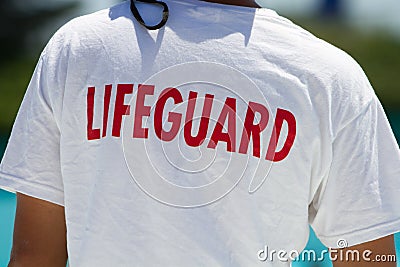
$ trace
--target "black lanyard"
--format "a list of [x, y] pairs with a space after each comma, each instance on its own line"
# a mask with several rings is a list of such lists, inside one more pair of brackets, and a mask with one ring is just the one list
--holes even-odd
[[[131, 3], [130, 8], [132, 13], [138, 22], [143, 26], [149, 30], [155, 30], [160, 28], [164, 26], [166, 23], [168, 19], [169, 14], [169, 10], [167, 4], [161, 1], [153, 0], [131, 0]], [[135, 4], [135, 1], [143, 2], [147, 3], [158, 4], [163, 6], [163, 16], [161, 21], [157, 24], [153, 26], [146, 25], [137, 8]]]

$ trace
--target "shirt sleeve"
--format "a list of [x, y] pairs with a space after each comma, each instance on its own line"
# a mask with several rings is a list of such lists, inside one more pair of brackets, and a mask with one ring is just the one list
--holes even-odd
[[60, 163], [60, 132], [54, 114], [54, 102], [51, 98], [51, 94], [50, 90], [55, 90], [54, 79], [54, 71], [49, 70], [46, 60], [46, 55], [44, 51], [39, 60], [25, 95], [19, 111], [3, 158], [0, 167], [0, 187], [9, 191], [21, 193], [61, 205], [64, 203], [63, 186]]
[[363, 109], [361, 113], [343, 126], [334, 138], [332, 145], [332, 159], [329, 172], [322, 181], [319, 188], [310, 205], [309, 212], [310, 223], [319, 238], [326, 246], [336, 248], [344, 245], [351, 246], [377, 239], [400, 231], [400, 155], [399, 148], [382, 107], [375, 94], [371, 101]]

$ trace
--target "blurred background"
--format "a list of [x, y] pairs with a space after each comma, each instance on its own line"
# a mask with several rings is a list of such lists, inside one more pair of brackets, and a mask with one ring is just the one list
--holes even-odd
[[[398, 143], [400, 139], [400, 19], [398, 13], [400, 9], [400, 0], [392, 0], [368, 1], [363, 0], [257, 0], [260, 5], [274, 9], [280, 14], [289, 18], [321, 38], [330, 42], [344, 50], [354, 57], [364, 69], [383, 104], [395, 133]], [[0, 5], [0, 157], [2, 156], [14, 119], [39, 55], [44, 46], [53, 33], [63, 24], [74, 17], [108, 7], [121, 1], [113, 0], [2, 0]], [[7, 265], [11, 246], [15, 208], [15, 195], [4, 191], [0, 191], [0, 267]], [[318, 252], [325, 249], [312, 232], [306, 249], [314, 249]], [[328, 259], [322, 262], [296, 262], [292, 266], [306, 266], [313, 267], [332, 266]], [[400, 235], [396, 235], [397, 253], [400, 260]]]

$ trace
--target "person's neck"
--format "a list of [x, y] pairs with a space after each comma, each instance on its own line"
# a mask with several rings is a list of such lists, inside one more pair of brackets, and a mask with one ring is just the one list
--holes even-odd
[[216, 3], [223, 4], [241, 6], [248, 7], [259, 8], [260, 6], [254, 1], [256, 0], [203, 0], [203, 1]]

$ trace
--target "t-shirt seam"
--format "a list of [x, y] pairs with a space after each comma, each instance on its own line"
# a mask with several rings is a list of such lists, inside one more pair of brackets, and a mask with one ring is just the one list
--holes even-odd
[[367, 102], [369, 103], [363, 104], [365, 105], [361, 107], [360, 112], [352, 117], [342, 125], [341, 126], [338, 130], [337, 128], [336, 134], [332, 132], [331, 140], [331, 144], [333, 147], [333, 143], [337, 140], [336, 139], [341, 132], [342, 131], [349, 125], [353, 122], [355, 121], [363, 115], [365, 115], [364, 114], [368, 108], [370, 108], [372, 104], [376, 103], [376, 95], [375, 95]]
[[[333, 147], [337, 137], [338, 137], [339, 133], [343, 130], [354, 121], [360, 117], [372, 104], [374, 101], [372, 98], [363, 108], [362, 106], [362, 111], [343, 125], [337, 132], [336, 134], [330, 131], [331, 133], [329, 137], [330, 139], [330, 155], [331, 157], [327, 171], [322, 175], [321, 182], [325, 179], [326, 183], [323, 189], [323, 191], [325, 191], [327, 186], [328, 186], [329, 179], [331, 178], [331, 174], [333, 162], [334, 154]], [[332, 125], [328, 126], [332, 129]], [[322, 194], [325, 192], [321, 192]]]
[[[0, 171], [0, 181], [3, 180], [10, 181], [10, 183], [14, 184], [29, 185], [37, 187], [45, 190], [49, 192], [52, 191], [62, 195], [64, 194], [63, 190], [61, 190], [55, 187], [48, 185], [35, 182], [29, 181], [22, 177]], [[15, 190], [15, 189], [6, 185], [4, 185], [0, 183], [0, 187], [6, 187]]]
[[400, 218], [397, 219], [392, 221], [386, 222], [379, 224], [375, 224], [375, 225], [371, 227], [367, 227], [353, 231], [335, 235], [330, 236], [318, 234], [317, 232], [317, 236], [322, 239], [329, 239], [348, 236], [352, 236], [363, 232], [373, 231], [373, 230], [385, 228], [386, 226], [395, 224], [400, 223]]

